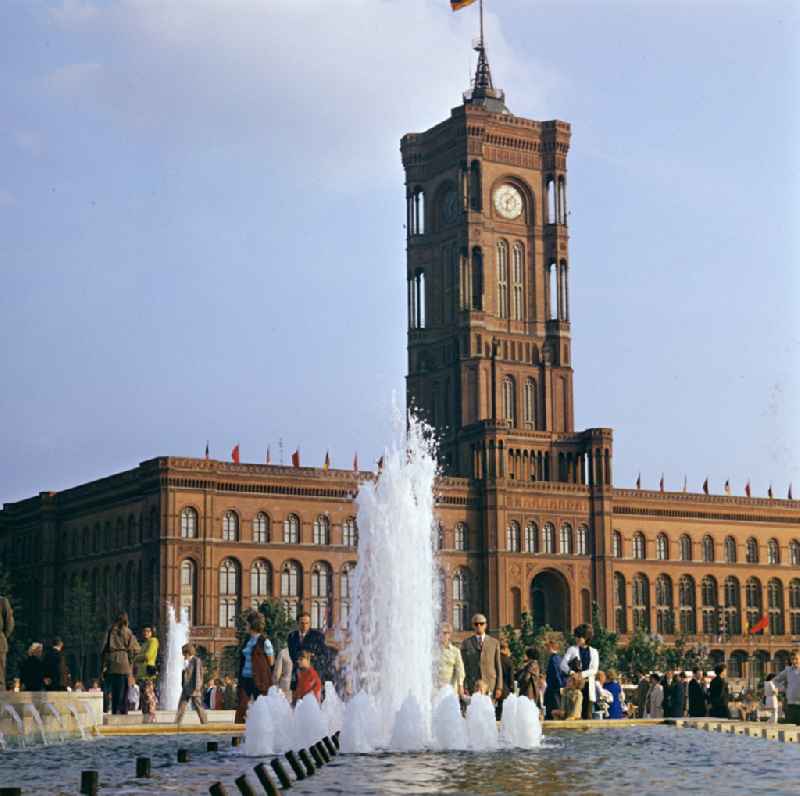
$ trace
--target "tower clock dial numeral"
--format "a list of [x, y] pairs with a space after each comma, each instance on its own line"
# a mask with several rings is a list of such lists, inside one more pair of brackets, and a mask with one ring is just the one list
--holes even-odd
[[513, 220], [519, 217], [522, 211], [523, 206], [522, 197], [518, 189], [513, 186], [508, 184], [503, 184], [495, 190], [493, 199], [495, 208], [499, 215], [507, 219]]

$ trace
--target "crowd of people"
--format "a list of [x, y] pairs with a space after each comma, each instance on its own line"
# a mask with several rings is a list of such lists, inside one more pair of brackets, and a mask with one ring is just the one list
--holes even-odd
[[[585, 623], [573, 629], [574, 643], [563, 650], [556, 634], [548, 638], [542, 662], [537, 647], [527, 647], [522, 665], [515, 667], [508, 640], [499, 640], [487, 634], [487, 618], [479, 613], [472, 617], [472, 633], [459, 644], [452, 642], [452, 626], [441, 624], [438, 655], [438, 686], [452, 686], [465, 709], [474, 693], [486, 694], [493, 699], [498, 720], [502, 715], [503, 701], [513, 692], [536, 702], [543, 720], [704, 717], [758, 719], [766, 713], [769, 721], [778, 722], [783, 709], [785, 722], [800, 724], [800, 652], [793, 653], [790, 665], [780, 673], [766, 675], [761, 696], [750, 690], [735, 695], [730, 688], [725, 664], [715, 666], [712, 677], [698, 667], [689, 677], [685, 671], [640, 672], [626, 688], [614, 669], [602, 670], [598, 650], [592, 646], [593, 628]], [[253, 610], [245, 616], [246, 634], [240, 650], [236, 676], [213, 673], [206, 679], [203, 662], [192, 643], [183, 646], [184, 664], [176, 722], [180, 722], [191, 704], [204, 724], [207, 710], [235, 710], [235, 721], [244, 723], [249, 705], [276, 685], [293, 705], [309, 693], [321, 701], [324, 681], [332, 679], [343, 697], [349, 696], [341, 655], [337, 661], [322, 632], [311, 627], [311, 617], [306, 611], [297, 616], [297, 627], [276, 654], [263, 614]], [[55, 637], [47, 649], [39, 641], [31, 644], [13, 686], [15, 690], [87, 691], [104, 693], [105, 709], [115, 715], [141, 710], [144, 722], [154, 722], [159, 702], [159, 644], [152, 627], [143, 627], [139, 641], [129, 627], [127, 613], [121, 612], [106, 633], [102, 650], [103, 674], [86, 688], [81, 681], [72, 682], [61, 638]], [[0, 598], [1, 641], [5, 641], [13, 627], [13, 614]]]

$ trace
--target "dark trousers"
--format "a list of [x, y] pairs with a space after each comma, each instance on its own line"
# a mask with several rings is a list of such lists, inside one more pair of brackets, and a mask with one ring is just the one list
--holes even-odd
[[800, 704], [793, 703], [785, 704], [785, 719], [783, 723], [800, 725]]
[[234, 721], [237, 723], [245, 723], [246, 715], [251, 699], [255, 698], [259, 694], [256, 690], [254, 679], [251, 677], [240, 677], [238, 685], [238, 703]]
[[7, 652], [0, 652], [0, 691], [6, 691], [6, 668]]
[[589, 701], [589, 681], [587, 679], [583, 686], [582, 713], [582, 719], [591, 719], [595, 703]]
[[128, 714], [127, 705], [128, 675], [124, 674], [115, 674], [113, 673], [109, 675], [111, 698], [111, 710], [112, 714]]

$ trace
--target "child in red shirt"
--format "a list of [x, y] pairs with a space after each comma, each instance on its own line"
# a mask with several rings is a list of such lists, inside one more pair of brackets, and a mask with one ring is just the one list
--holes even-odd
[[311, 654], [307, 651], [302, 651], [298, 657], [297, 665], [298, 669], [296, 687], [293, 696], [293, 705], [306, 695], [313, 692], [313, 693], [319, 703], [321, 696], [322, 684], [318, 674], [311, 664]]

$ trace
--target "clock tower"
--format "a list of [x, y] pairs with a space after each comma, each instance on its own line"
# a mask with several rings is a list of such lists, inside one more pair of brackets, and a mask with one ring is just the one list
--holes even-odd
[[572, 344], [570, 329], [570, 262], [568, 249], [567, 162], [571, 131], [568, 122], [536, 121], [514, 115], [507, 107], [504, 92], [494, 87], [482, 36], [477, 42], [478, 62], [473, 84], [449, 118], [425, 132], [405, 135], [400, 143], [407, 189], [408, 403], [422, 412], [438, 432], [442, 465], [446, 474], [480, 480], [557, 481], [599, 486], [610, 485], [611, 431], [597, 429], [576, 434], [574, 427]]

